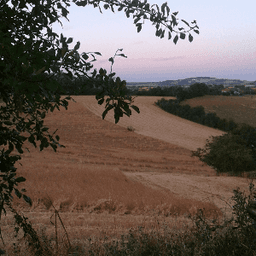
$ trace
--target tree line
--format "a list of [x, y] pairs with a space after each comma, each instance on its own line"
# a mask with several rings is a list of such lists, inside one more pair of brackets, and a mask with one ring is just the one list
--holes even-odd
[[[180, 101], [187, 99], [204, 96], [205, 95], [221, 95], [221, 92], [224, 87], [223, 85], [216, 85], [211, 87], [203, 83], [196, 83], [187, 88], [184, 88], [180, 86], [167, 86], [163, 87], [159, 86], [152, 88], [148, 90], [140, 90], [137, 88], [132, 89], [126, 87], [127, 94], [131, 94], [135, 96], [171, 96], [176, 97]], [[62, 73], [55, 76], [56, 81], [57, 81], [62, 85], [62, 89], [57, 92], [64, 95], [68, 94], [73, 95], [96, 95], [100, 90], [88, 82], [91, 82], [84, 76], [73, 78], [71, 78], [67, 75]]]
[[200, 124], [227, 132], [232, 130], [238, 127], [238, 125], [232, 120], [228, 120], [219, 118], [216, 114], [217, 113], [205, 113], [205, 111], [203, 106], [192, 107], [188, 105], [180, 105], [180, 104], [179, 100], [167, 100], [163, 98], [162, 99], [157, 101], [156, 104], [161, 108], [166, 111], [170, 113], [186, 119]]

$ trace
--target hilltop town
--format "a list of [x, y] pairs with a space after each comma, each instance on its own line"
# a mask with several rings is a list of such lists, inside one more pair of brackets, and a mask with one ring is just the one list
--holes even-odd
[[224, 94], [230, 93], [236, 95], [251, 93], [255, 94], [256, 92], [256, 81], [251, 81], [235, 79], [221, 79], [210, 77], [194, 77], [190, 78], [174, 80], [169, 80], [157, 82], [133, 82], [127, 83], [127, 88], [134, 90], [138, 89], [138, 91], [148, 91], [159, 86], [159, 87], [180, 86], [184, 88], [187, 88], [196, 83], [203, 83], [209, 86], [210, 87], [214, 87], [218, 86], [219, 88], [223, 87], [222, 88], [221, 92]]

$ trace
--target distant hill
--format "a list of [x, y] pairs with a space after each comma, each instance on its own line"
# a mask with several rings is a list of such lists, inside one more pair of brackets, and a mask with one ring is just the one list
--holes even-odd
[[191, 78], [182, 79], [174, 80], [167, 80], [159, 82], [142, 82], [138, 83], [134, 82], [127, 83], [127, 86], [130, 87], [137, 86], [135, 87], [148, 86], [155, 86], [153, 87], [162, 86], [183, 86], [190, 85], [196, 83], [204, 83], [207, 85], [222, 85], [225, 87], [232, 85], [239, 85], [252, 84], [256, 85], [256, 81], [251, 81], [235, 79], [222, 79], [211, 77], [193, 77]]

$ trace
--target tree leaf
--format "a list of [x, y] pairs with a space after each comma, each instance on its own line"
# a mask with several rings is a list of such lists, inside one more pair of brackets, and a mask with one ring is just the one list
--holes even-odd
[[20, 191], [15, 188], [14, 188], [16, 196], [19, 198], [21, 198], [22, 195]]
[[18, 144], [15, 144], [15, 147], [20, 154], [23, 154], [23, 151], [21, 147], [22, 145], [20, 143], [16, 143]]
[[122, 10], [124, 7], [122, 4], [118, 9], [118, 11], [122, 11]]
[[[165, 17], [165, 9], [167, 5], [167, 2], [166, 2], [164, 3], [163, 3], [161, 7], [161, 11]], [[168, 15], [167, 14], [167, 16], [168, 16]]]
[[134, 24], [136, 24], [140, 19], [140, 17], [138, 17], [134, 20]]
[[19, 177], [15, 179], [16, 180], [14, 181], [18, 183], [23, 182], [27, 180], [23, 177]]
[[90, 57], [85, 53], [82, 53], [82, 57], [86, 60]]
[[136, 23], [137, 29], [137, 33], [139, 33], [142, 29], [142, 23], [138, 23], [137, 25]]
[[9, 146], [8, 151], [11, 152], [15, 149], [14, 148], [13, 144], [9, 141]]
[[78, 50], [80, 47], [80, 42], [78, 41], [75, 46], [74, 49], [74, 50]]
[[165, 30], [163, 30], [160, 36], [160, 38], [164, 38]]
[[131, 105], [131, 109], [132, 108], [138, 113], [140, 113], [140, 111], [138, 107], [134, 105]]
[[43, 132], [45, 132], [49, 130], [49, 128], [48, 127], [44, 127], [40, 130]]
[[170, 13], [170, 9], [168, 5], [166, 5], [167, 17], [168, 17]]
[[4, 124], [7, 125], [11, 125], [14, 124], [10, 121], [4, 121]]
[[114, 59], [112, 57], [108, 59], [112, 64], [114, 63]]
[[180, 20], [186, 24], [186, 25], [190, 27], [188, 22], [182, 19]]
[[121, 56], [126, 58], [128, 57], [124, 54], [119, 54], [116, 56]]
[[168, 32], [168, 39], [169, 41], [172, 37], [171, 32]]
[[113, 105], [109, 105], [105, 110], [102, 115], [102, 118], [103, 120], [108, 112], [109, 111], [113, 108], [115, 107]]
[[193, 37], [190, 33], [189, 35], [189, 42], [192, 42], [193, 41]]
[[28, 203], [29, 203], [30, 206], [32, 206], [32, 202], [31, 198], [25, 195], [23, 195], [23, 199]]
[[83, 7], [87, 5], [87, 0], [83, 1], [78, 2], [78, 1], [74, 3], [78, 6], [83, 6]]
[[174, 43], [176, 44], [179, 38], [178, 39], [178, 35], [177, 34], [173, 40]]
[[114, 110], [114, 114], [115, 112], [114, 116], [115, 120], [115, 124], [117, 124], [119, 121], [120, 117], [124, 116], [123, 115], [123, 114], [122, 110], [118, 107], [117, 106]]
[[104, 98], [103, 98], [97, 102], [99, 103], [97, 104], [102, 105], [104, 102]]
[[180, 37], [181, 39], [185, 39], [185, 35], [186, 37], [185, 33], [180, 33]]
[[72, 43], [73, 42], [73, 38], [68, 38], [67, 43], [68, 44]]

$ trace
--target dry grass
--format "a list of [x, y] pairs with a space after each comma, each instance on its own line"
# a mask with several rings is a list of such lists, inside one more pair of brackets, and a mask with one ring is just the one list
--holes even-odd
[[186, 100], [181, 103], [183, 105], [187, 104], [193, 107], [202, 105], [205, 109], [206, 113], [214, 112], [221, 118], [229, 120], [232, 119], [237, 123], [243, 123], [248, 124], [256, 128], [256, 120], [255, 116], [256, 110], [256, 96], [249, 96], [249, 95], [238, 97], [240, 96], [213, 96], [207, 95], [205, 96]]
[[[168, 175], [170, 173], [179, 175], [186, 174], [186, 179], [193, 176], [208, 177], [215, 178], [215, 172], [209, 167], [201, 164], [199, 160], [191, 157], [190, 151], [163, 141], [128, 131], [126, 127], [121, 127], [104, 120], [90, 112], [83, 104], [71, 102], [68, 111], [63, 110], [52, 113], [46, 118], [46, 123], [54, 132], [57, 128], [61, 139], [60, 143], [66, 145], [55, 153], [50, 149], [46, 149], [42, 152], [29, 146], [31, 153], [26, 152], [21, 162], [22, 166], [17, 165], [19, 174], [27, 178], [24, 186], [27, 190], [27, 195], [33, 199], [33, 208], [27, 208], [20, 200], [15, 200], [15, 207], [25, 212], [37, 230], [44, 229], [47, 234], [53, 234], [54, 228], [50, 222], [53, 214], [51, 204], [59, 210], [71, 239], [81, 241], [89, 236], [95, 237], [117, 237], [138, 226], [143, 226], [149, 229], [154, 227], [160, 230], [164, 222], [176, 231], [190, 223], [186, 216], [195, 213], [197, 209], [204, 207], [207, 217], [212, 218], [223, 214], [214, 203], [188, 197], [182, 197], [163, 186], [144, 183], [129, 177], [128, 173], [155, 173]], [[13, 226], [13, 220], [8, 216], [2, 224], [4, 238], [11, 243], [12, 239], [10, 230]]]
[[55, 163], [52, 157], [50, 158], [51, 164], [47, 162], [34, 161], [29, 163], [29, 169], [26, 169], [25, 160], [19, 172], [25, 177], [27, 177], [26, 188], [33, 201], [33, 211], [40, 210], [47, 210], [51, 207], [51, 202], [62, 212], [72, 211], [77, 212], [84, 212], [132, 214], [152, 214], [168, 216], [173, 215], [181, 215], [192, 213], [198, 208], [206, 208], [207, 214], [210, 215], [215, 211], [220, 212], [215, 206], [210, 203], [205, 203], [195, 200], [179, 198], [168, 191], [168, 190], [152, 188], [144, 185], [136, 180], [132, 180], [116, 167], [119, 163], [112, 162], [106, 165], [103, 161], [96, 160], [94, 164], [90, 163], [83, 164], [74, 159], [70, 159], [74, 163], [65, 166], [60, 162]]
[[[185, 230], [193, 224], [188, 218], [175, 216], [171, 218], [169, 217], [153, 215], [131, 215], [109, 214], [85, 213], [73, 213], [67, 212], [65, 213], [60, 213], [62, 221], [64, 223], [69, 237], [72, 242], [76, 241], [85, 242], [90, 237], [92, 240], [103, 239], [107, 237], [111, 239], [120, 239], [121, 235], [128, 234], [129, 230], [138, 227], [143, 227], [147, 230], [154, 230], [163, 231], [165, 225], [173, 229], [174, 234]], [[35, 229], [39, 232], [45, 232], [49, 238], [54, 239], [54, 234], [55, 228], [53, 224], [54, 220], [53, 213], [49, 211], [45, 212], [37, 212], [37, 214], [28, 211], [26, 214]], [[1, 225], [4, 242], [10, 246], [16, 239], [13, 238], [14, 222], [13, 218], [9, 215], [3, 219]], [[64, 230], [60, 227], [60, 223], [58, 223], [59, 237], [63, 236]]]
[[69, 110], [49, 114], [47, 121], [48, 125], [54, 129], [58, 127], [61, 141], [67, 148], [61, 149], [57, 153], [53, 153], [51, 149], [47, 149], [41, 152], [30, 147], [31, 153], [25, 153], [21, 162], [23, 166], [18, 168], [18, 173], [27, 178], [26, 189], [34, 202], [33, 209], [43, 206], [46, 210], [49, 206], [48, 199], [62, 211], [108, 212], [143, 214], [147, 212], [161, 213], [165, 215], [176, 214], [180, 215], [187, 214], [196, 207], [205, 207], [210, 214], [218, 208], [212, 204], [189, 199], [179, 198], [166, 189], [155, 189], [127, 177], [123, 171], [136, 172], [186, 172], [192, 175], [196, 169], [203, 174], [214, 175], [213, 169], [201, 165], [200, 161], [191, 157], [189, 151], [158, 140], [132, 133], [126, 129], [102, 120], [90, 112], [79, 103], [71, 103]]

